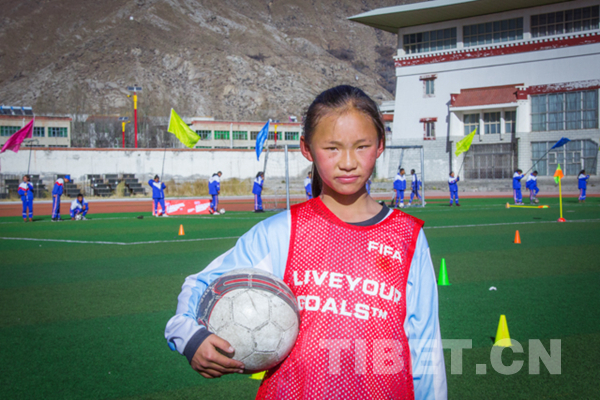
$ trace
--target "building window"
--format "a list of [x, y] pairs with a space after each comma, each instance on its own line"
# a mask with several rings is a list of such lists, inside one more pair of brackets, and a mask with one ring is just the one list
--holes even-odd
[[598, 143], [591, 140], [575, 140], [568, 142], [565, 146], [547, 151], [557, 142], [532, 142], [532, 164], [539, 160], [533, 169], [538, 171], [538, 174], [542, 176], [553, 176], [559, 162], [565, 175], [576, 176], [581, 169], [585, 169], [587, 173], [596, 175], [596, 171], [598, 150]]
[[32, 136], [35, 137], [44, 137], [45, 135], [45, 128], [43, 127], [34, 127]]
[[250, 140], [254, 140], [254, 141], [256, 140], [258, 135], [261, 132], [257, 131], [253, 131], [251, 132], [250, 133]]
[[576, 32], [592, 30], [599, 28], [599, 14], [600, 6], [591, 6], [582, 8], [569, 10], [536, 15], [531, 16], [531, 33], [532, 37], [541, 37]]
[[[270, 140], [274, 140], [275, 135], [274, 131], [270, 131], [268, 134], [268, 139]], [[278, 132], [277, 135], [277, 140], [281, 140], [282, 135], [281, 132]]]
[[285, 132], [285, 140], [290, 141], [298, 141], [299, 139], [299, 132]]
[[562, 93], [556, 93], [532, 96], [532, 131], [578, 130], [579, 129], [598, 129], [598, 90], [592, 90], [590, 91], [585, 91]]
[[0, 126], [0, 136], [10, 136], [18, 131], [20, 128], [16, 126]]
[[248, 135], [247, 131], [233, 131], [233, 139], [236, 140], [247, 140], [248, 136]]
[[211, 138], [211, 131], [209, 130], [196, 130], [195, 132], [199, 135], [201, 140], [210, 140]]
[[457, 35], [456, 28], [445, 29], [411, 34], [405, 34], [403, 37], [403, 45], [404, 49], [407, 54], [419, 53], [433, 51], [456, 48], [457, 40]]
[[498, 143], [494, 144], [476, 144], [472, 145], [467, 153], [465, 153], [464, 166], [464, 173], [466, 178], [471, 179], [507, 179], [513, 176], [514, 170], [514, 161], [516, 158], [514, 147], [511, 143]]
[[214, 139], [217, 140], [229, 140], [230, 138], [230, 136], [229, 131], [215, 131], [214, 134]]
[[429, 122], [424, 122], [424, 139], [427, 140], [435, 140], [436, 137], [435, 132], [435, 121], [427, 121]]
[[428, 79], [423, 81], [424, 83], [424, 92], [425, 96], [429, 97], [433, 97], [435, 93], [435, 89], [434, 84], [435, 80], [433, 79]]
[[500, 112], [491, 112], [489, 113], [484, 113], [484, 134], [499, 134], [501, 127]]
[[[476, 114], [465, 114], [463, 118], [464, 126], [464, 132], [465, 136], [470, 134], [476, 129], [479, 127], [479, 115], [478, 113]], [[475, 133], [479, 135], [479, 132]]]
[[516, 131], [516, 111], [505, 111], [505, 132], [508, 133], [515, 133]]
[[68, 137], [67, 130], [67, 128], [63, 127], [48, 127], [48, 137]]
[[466, 47], [517, 40], [521, 40], [523, 37], [523, 18], [515, 18], [506, 20], [463, 26], [463, 38], [464, 46]]

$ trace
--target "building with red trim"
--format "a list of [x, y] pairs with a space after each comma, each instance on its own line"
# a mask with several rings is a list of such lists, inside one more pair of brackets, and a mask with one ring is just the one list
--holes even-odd
[[[582, 168], [594, 175], [598, 174], [600, 58], [599, 2], [595, 0], [437, 0], [373, 10], [350, 18], [354, 21], [397, 34], [398, 50], [395, 59], [397, 84], [392, 133], [392, 145], [424, 145], [427, 170], [429, 181], [445, 179], [450, 170], [458, 171], [464, 160], [463, 177], [469, 179], [509, 179], [517, 167], [525, 171], [533, 166], [541, 176], [552, 175], [559, 162], [567, 176], [577, 175]], [[456, 143], [475, 129], [477, 134], [469, 152], [455, 157]], [[398, 160], [383, 158], [378, 165], [378, 175], [394, 175]], [[560, 137], [570, 138], [571, 142], [544, 155]], [[542, 161], [533, 165], [543, 155]]]
[[[34, 128], [31, 139], [26, 139], [21, 146], [44, 147], [71, 147], [71, 118], [63, 116], [35, 116]], [[10, 136], [22, 128], [34, 118], [33, 112], [30, 107], [18, 107], [2, 106], [0, 109], [0, 146], [4, 145]]]

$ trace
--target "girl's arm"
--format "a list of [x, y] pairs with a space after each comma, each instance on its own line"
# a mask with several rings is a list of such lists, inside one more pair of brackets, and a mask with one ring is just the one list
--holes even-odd
[[407, 312], [404, 328], [409, 340], [413, 372], [413, 379], [415, 398], [432, 400], [447, 399], [447, 389], [444, 359], [439, 325], [437, 284], [427, 241], [422, 229], [418, 237], [415, 250], [411, 264], [406, 290]]
[[165, 330], [165, 337], [170, 348], [186, 356], [190, 363], [196, 351], [202, 343], [210, 334], [205, 327], [198, 324], [196, 313], [199, 301], [206, 288], [215, 280], [223, 274], [235, 269], [246, 268], [257, 268], [271, 273], [283, 280], [289, 247], [290, 231], [290, 212], [283, 212], [261, 222], [255, 226], [238, 240], [234, 248], [228, 251], [216, 259], [201, 272], [187, 277], [183, 285], [178, 300], [176, 315], [169, 320]]

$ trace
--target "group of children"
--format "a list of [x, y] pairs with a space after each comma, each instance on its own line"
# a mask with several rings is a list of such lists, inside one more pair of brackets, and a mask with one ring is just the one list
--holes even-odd
[[[24, 222], [33, 222], [33, 210], [34, 188], [29, 175], [24, 175], [18, 189], [18, 194], [22, 202], [22, 215]], [[51, 219], [53, 222], [62, 221], [60, 210], [61, 198], [64, 192], [64, 183], [70, 181], [71, 177], [67, 175], [62, 178], [58, 178], [55, 182], [52, 192], [52, 210]], [[71, 220], [87, 220], [86, 215], [89, 210], [89, 205], [80, 192], [71, 203], [70, 210]]]
[[[521, 180], [525, 177], [521, 169], [518, 169], [514, 172], [512, 185], [513, 189], [513, 194], [515, 205], [523, 205], [522, 190]], [[529, 194], [530, 204], [540, 203], [536, 196], [540, 191], [537, 185], [537, 181], [538, 171], [533, 171], [528, 177], [526, 181], [525, 188], [529, 190]], [[578, 175], [578, 188], [580, 192], [578, 199], [580, 203], [585, 202], [586, 197], [587, 181], [590, 176], [585, 174], [585, 169], [582, 169]]]
[[[394, 180], [393, 186], [395, 194], [395, 198], [392, 202], [392, 206], [398, 208], [404, 208], [404, 193], [406, 189], [406, 181], [405, 172], [404, 168], [400, 168]], [[412, 182], [411, 183], [411, 193], [409, 203], [410, 207], [415, 196], [419, 201], [422, 201], [421, 195], [418, 193], [423, 183], [419, 180], [414, 168], [411, 171]]]

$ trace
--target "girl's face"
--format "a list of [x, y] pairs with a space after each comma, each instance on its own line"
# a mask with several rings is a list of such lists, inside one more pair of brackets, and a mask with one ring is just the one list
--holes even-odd
[[384, 143], [378, 140], [376, 128], [370, 118], [355, 110], [341, 114], [333, 112], [323, 117], [317, 125], [309, 144], [301, 137], [301, 149], [303, 154], [309, 161], [314, 162], [323, 182], [323, 191], [325, 195], [331, 190], [339, 194], [351, 195], [361, 191], [366, 191], [365, 184], [373, 172], [376, 160], [384, 150]]

